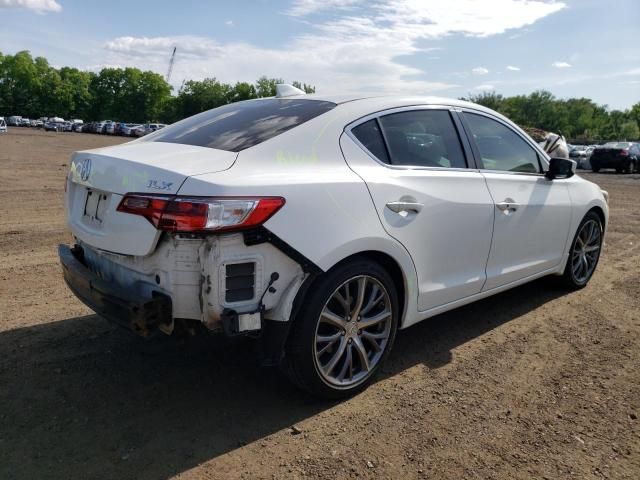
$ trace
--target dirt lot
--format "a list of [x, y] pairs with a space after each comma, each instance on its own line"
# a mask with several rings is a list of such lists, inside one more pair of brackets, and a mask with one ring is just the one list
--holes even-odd
[[427, 321], [399, 334], [397, 345], [379, 381], [359, 396], [341, 403], [319, 402], [295, 390], [276, 372], [255, 366], [251, 343], [204, 337], [183, 344], [164, 338], [144, 342], [98, 318], [76, 300], [63, 284], [56, 256], [56, 244], [71, 240], [63, 222], [62, 187], [71, 151], [117, 143], [122, 139], [86, 134], [45, 133], [14, 129], [0, 139], [0, 479], [60, 478], [351, 478], [577, 478], [640, 479], [640, 175], [584, 174], [610, 191], [612, 208], [607, 244], [598, 270], [588, 288], [568, 295], [539, 281]]

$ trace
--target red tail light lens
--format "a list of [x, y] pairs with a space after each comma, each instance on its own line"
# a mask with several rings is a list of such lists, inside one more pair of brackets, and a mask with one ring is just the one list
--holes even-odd
[[285, 203], [284, 197], [231, 197], [223, 198], [166, 196], [131, 193], [124, 196], [117, 209], [120, 212], [138, 215], [146, 217], [157, 229], [174, 232], [200, 232], [237, 230], [261, 225], [277, 212]]
[[620, 156], [627, 156], [629, 155], [629, 151], [627, 150], [621, 150], [619, 153]]

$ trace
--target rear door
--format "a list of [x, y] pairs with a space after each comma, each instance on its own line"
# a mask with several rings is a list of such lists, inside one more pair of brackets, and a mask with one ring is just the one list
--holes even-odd
[[389, 111], [362, 119], [348, 127], [341, 139], [341, 146], [349, 165], [367, 184], [380, 219], [386, 231], [404, 245], [413, 259], [417, 271], [419, 296], [418, 309], [423, 311], [449, 303], [480, 292], [485, 281], [485, 267], [490, 248], [493, 223], [494, 208], [483, 175], [467, 165], [468, 143], [462, 143], [455, 119], [447, 107], [413, 107]]
[[500, 119], [476, 112], [465, 111], [461, 114], [479, 165], [495, 204], [495, 216], [491, 251], [487, 265], [487, 282], [482, 290], [490, 290], [557, 267], [563, 258], [571, 221], [571, 203], [566, 182], [548, 180], [544, 175], [540, 158], [541, 153], [526, 139]]

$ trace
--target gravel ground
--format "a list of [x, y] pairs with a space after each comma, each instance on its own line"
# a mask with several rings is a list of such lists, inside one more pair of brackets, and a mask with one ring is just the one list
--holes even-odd
[[586, 290], [568, 294], [554, 288], [544, 279], [431, 319], [400, 333], [393, 353], [379, 380], [361, 395], [340, 403], [320, 402], [294, 389], [277, 372], [255, 366], [252, 343], [205, 335], [183, 342], [161, 337], [146, 342], [110, 325], [80, 304], [64, 286], [56, 256], [56, 244], [70, 241], [63, 217], [62, 187], [71, 151], [123, 142], [121, 138], [84, 134], [46, 133], [12, 128], [0, 141], [0, 479], [73, 478], [159, 479], [164, 478], [485, 478], [489, 479], [570, 478], [640, 479], [640, 175], [582, 174], [611, 192], [611, 222], [599, 268]]

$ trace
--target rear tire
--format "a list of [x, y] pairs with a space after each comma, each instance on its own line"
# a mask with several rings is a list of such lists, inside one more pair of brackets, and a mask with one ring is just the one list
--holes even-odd
[[284, 371], [293, 383], [316, 396], [333, 399], [351, 396], [361, 391], [369, 385], [386, 359], [394, 343], [398, 323], [399, 307], [397, 292], [391, 277], [385, 269], [373, 261], [362, 258], [341, 265], [318, 278], [307, 292], [303, 307], [294, 318], [283, 362]]
[[600, 169], [599, 167], [593, 167], [592, 165], [592, 171], [593, 173], [597, 173], [601, 170]]
[[563, 287], [572, 290], [577, 290], [585, 287], [594, 273], [598, 263], [602, 247], [603, 235], [603, 228], [601, 219], [595, 212], [591, 211], [586, 214], [577, 229], [569, 251], [569, 256], [562, 276], [560, 280]]
[[632, 160], [630, 160], [627, 166], [626, 171], [627, 174], [633, 174], [633, 173], [635, 169], [635, 162]]

